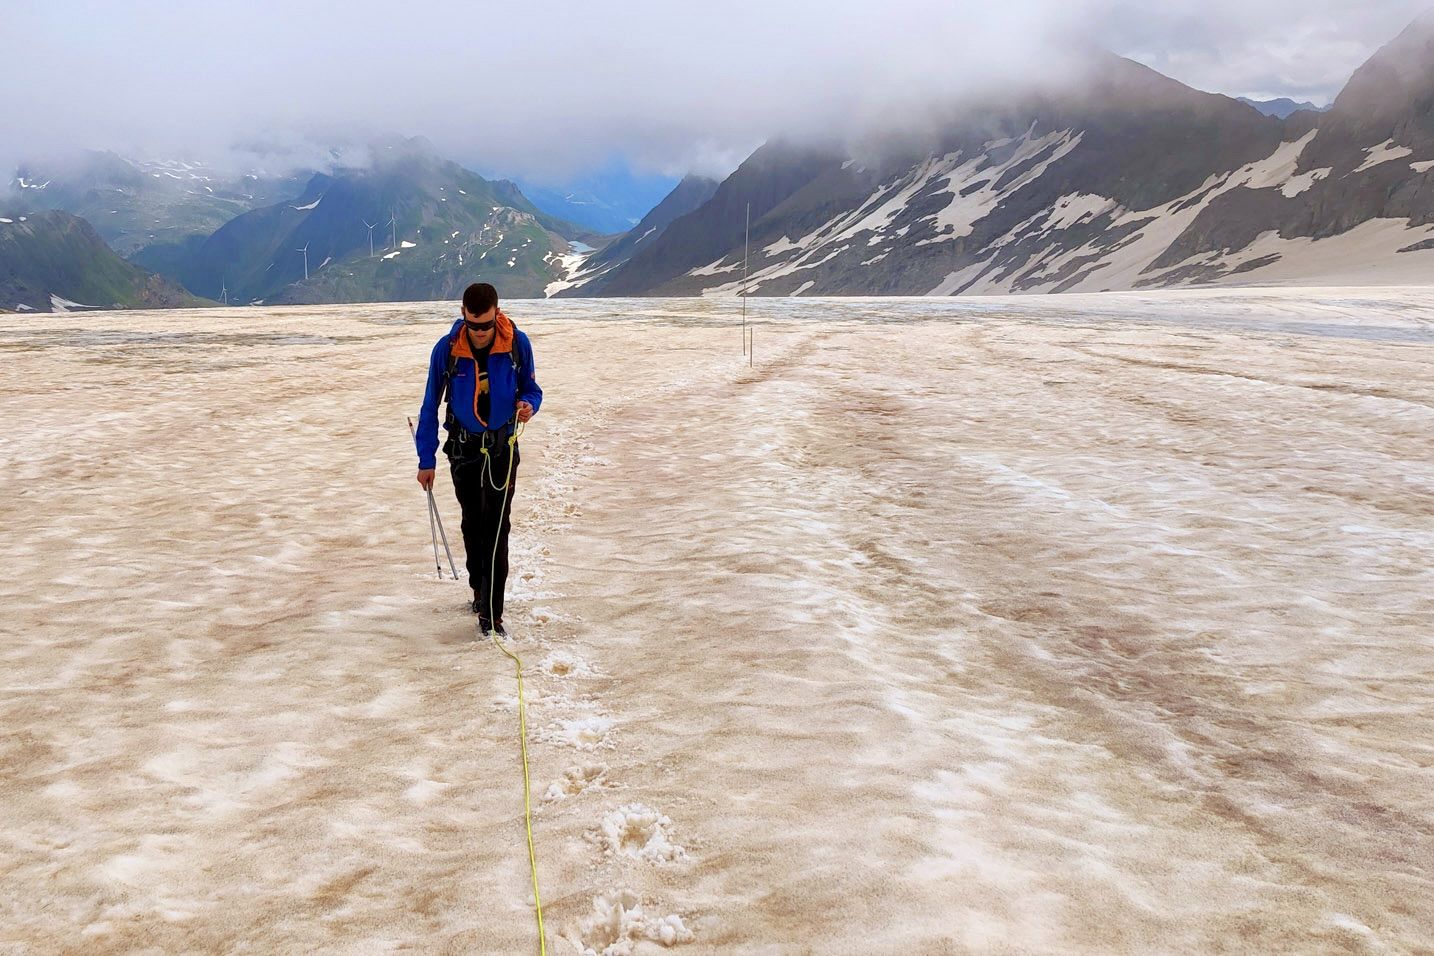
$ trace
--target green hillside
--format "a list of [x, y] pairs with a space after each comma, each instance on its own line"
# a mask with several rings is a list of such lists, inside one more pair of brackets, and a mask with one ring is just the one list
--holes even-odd
[[55, 308], [68, 308], [65, 302], [99, 308], [168, 308], [203, 304], [193, 296], [173, 284], [117, 256], [88, 222], [61, 211], [52, 210], [26, 215], [11, 212], [0, 218], [0, 308], [9, 311], [50, 311]]
[[423, 140], [405, 140], [379, 145], [370, 164], [313, 176], [297, 198], [241, 214], [203, 241], [192, 240], [148, 248], [135, 261], [180, 280], [190, 291], [213, 299], [226, 291], [231, 302], [300, 303], [445, 299], [478, 279], [494, 282], [505, 297], [542, 296], [546, 285], [564, 274], [557, 257], [567, 252], [569, 239], [600, 242], [602, 237], [542, 213], [510, 182], [489, 180], [438, 156]]

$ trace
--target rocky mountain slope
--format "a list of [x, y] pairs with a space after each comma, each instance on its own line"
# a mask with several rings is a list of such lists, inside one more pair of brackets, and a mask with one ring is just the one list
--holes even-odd
[[1296, 112], [1283, 121], [1224, 96], [1198, 92], [1127, 59], [1096, 54], [1078, 80], [954, 109], [937, 131], [877, 151], [772, 141], [752, 155], [698, 209], [678, 218], [624, 262], [600, 273], [583, 262], [567, 294], [632, 295], [731, 294], [741, 286], [743, 215], [751, 204], [751, 290], [753, 294], [954, 294], [1115, 290], [1189, 284], [1416, 281], [1434, 272], [1434, 18], [1421, 18], [1358, 71], [1328, 113]]
[[118, 257], [89, 223], [62, 211], [48, 210], [21, 216], [13, 213], [0, 218], [0, 311], [66, 311], [82, 308], [167, 308], [204, 304], [177, 286]]
[[700, 207], [714, 195], [720, 184], [712, 178], [688, 175], [633, 228], [606, 246], [581, 259], [580, 264], [565, 280], [549, 286], [549, 294], [565, 294], [562, 290], [581, 286], [583, 296], [598, 294], [605, 284], [605, 277], [663, 235], [672, 222]]

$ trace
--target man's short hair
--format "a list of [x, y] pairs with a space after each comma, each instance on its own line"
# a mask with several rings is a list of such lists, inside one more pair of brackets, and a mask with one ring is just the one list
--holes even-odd
[[462, 304], [471, 315], [478, 316], [483, 314], [498, 304], [498, 296], [495, 287], [491, 284], [483, 282], [470, 284], [463, 293]]

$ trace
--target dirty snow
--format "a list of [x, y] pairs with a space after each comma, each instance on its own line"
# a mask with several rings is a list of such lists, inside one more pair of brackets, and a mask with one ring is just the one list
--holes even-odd
[[[732, 299], [511, 301], [508, 313], [532, 336], [548, 401], [523, 436], [507, 622], [527, 677], [536, 850], [554, 953], [985, 953], [1424, 952], [1434, 949], [1429, 743], [1434, 717], [1434, 290], [1362, 287], [997, 298], [753, 300], [761, 347], [748, 368]], [[475, 636], [465, 583], [437, 580], [405, 420], [420, 401], [424, 363], [455, 308], [449, 302], [89, 314], [79, 338], [71, 315], [0, 316], [7, 375], [0, 426], [0, 673], [5, 825], [0, 845], [1, 940], [20, 952], [373, 952], [536, 952], [515, 725], [513, 663]], [[57, 384], [89, 399], [83, 415], [56, 415]], [[445, 470], [437, 494], [451, 537], [458, 517]], [[320, 367], [356, 382], [337, 403]], [[194, 434], [221, 441], [222, 458], [200, 459]]]

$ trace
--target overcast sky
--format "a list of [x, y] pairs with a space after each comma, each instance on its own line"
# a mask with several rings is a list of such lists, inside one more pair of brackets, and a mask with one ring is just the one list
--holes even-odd
[[724, 172], [775, 132], [826, 131], [921, 99], [1050, 69], [1060, 49], [1090, 39], [1203, 90], [1328, 102], [1360, 63], [1430, 5], [1430, 0], [993, 0], [982, 2], [923, 0], [688, 3], [666, 0], [566, 3], [295, 0], [285, 3], [91, 2], [4, 0], [6, 82], [0, 88], [0, 163], [75, 146], [214, 160], [241, 142], [318, 142], [385, 132], [427, 136], [447, 155], [476, 168], [555, 180], [620, 155], [641, 170]]

